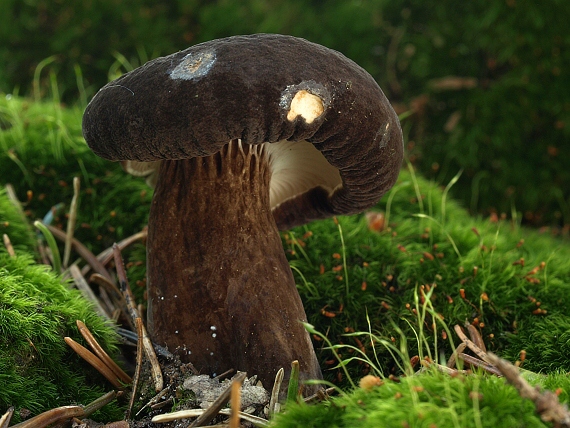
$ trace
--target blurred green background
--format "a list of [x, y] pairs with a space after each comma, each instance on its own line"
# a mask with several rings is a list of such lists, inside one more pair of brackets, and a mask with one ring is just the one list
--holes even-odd
[[570, 36], [570, 8], [567, 0], [481, 0], [476, 2], [401, 0], [338, 1], [310, 0], [254, 0], [236, 1], [174, 0], [159, 2], [147, 0], [1, 0], [0, 5], [0, 92], [60, 99], [63, 103], [85, 105], [92, 95], [109, 80], [157, 56], [166, 55], [201, 41], [238, 34], [269, 32], [297, 35], [340, 51], [367, 69], [377, 80], [398, 112], [409, 114], [404, 121], [408, 160], [428, 177], [445, 184], [460, 171], [463, 173], [450, 192], [475, 214], [512, 216], [526, 224], [549, 227], [566, 235], [570, 227]]

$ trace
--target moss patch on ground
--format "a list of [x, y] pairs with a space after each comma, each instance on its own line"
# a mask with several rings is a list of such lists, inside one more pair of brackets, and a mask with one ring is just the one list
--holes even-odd
[[[315, 222], [283, 233], [283, 240], [310, 323], [336, 346], [347, 373], [321, 337], [314, 335], [314, 342], [326, 379], [350, 391], [348, 375], [353, 382], [371, 371], [385, 376], [402, 374], [411, 355], [445, 362], [458, 340], [449, 327], [468, 322], [478, 329], [490, 350], [514, 362], [525, 349], [524, 368], [549, 375], [544, 380], [546, 387], [567, 389], [567, 376], [559, 374], [570, 370], [567, 339], [570, 322], [566, 309], [570, 288], [570, 244], [566, 241], [520, 227], [516, 219], [474, 218], [448, 196], [451, 185], [444, 189], [416, 175], [413, 170], [404, 170], [397, 184], [372, 211], [383, 214], [371, 223], [364, 214]], [[78, 175], [82, 180], [77, 239], [97, 251], [145, 226], [152, 193], [141, 180], [125, 175], [117, 164], [105, 162], [91, 154], [80, 136], [80, 110], [66, 109], [54, 103], [33, 103], [20, 98], [0, 97], [0, 184], [13, 183], [30, 219], [43, 216], [54, 205], [72, 200], [71, 180]], [[519, 424], [535, 425], [529, 405], [512, 401], [515, 395], [502, 381], [485, 376], [465, 379], [460, 386], [447, 377], [444, 382], [436, 375], [425, 375], [425, 390], [434, 389], [433, 397], [447, 397], [438, 385], [454, 391], [457, 387], [457, 411], [449, 425], [462, 426], [463, 420], [494, 420], [495, 405], [519, 409], [501, 418], [520, 417]], [[366, 395], [357, 389], [353, 395], [313, 407], [304, 406], [286, 411], [294, 421], [296, 411], [314, 413], [313, 420], [317, 422], [319, 411], [333, 420], [344, 412], [345, 403], [357, 403], [361, 399], [372, 410], [385, 394], [396, 394], [386, 384]], [[144, 276], [144, 248], [140, 246], [132, 250], [131, 283]], [[25, 228], [9, 230], [13, 243], [18, 235], [27, 249], [34, 244]], [[68, 317], [62, 326], [48, 328], [55, 333], [74, 327], [75, 317]], [[476, 412], [470, 393], [478, 388], [483, 395]], [[421, 405], [441, 407], [442, 414], [447, 412], [442, 400], [436, 398]], [[38, 269], [27, 255], [17, 258], [29, 269]], [[409, 392], [416, 378], [407, 377], [400, 387]], [[399, 411], [410, 404], [406, 401], [387, 400]], [[56, 218], [54, 224], [65, 227], [65, 209]], [[407, 412], [415, 417], [410, 425], [424, 425], [419, 413]], [[2, 290], [18, 286], [18, 281], [11, 279]], [[31, 353], [25, 334], [20, 345]], [[0, 222], [15, 226], [16, 216]], [[13, 269], [6, 271], [6, 279], [14, 277]], [[26, 377], [41, 375], [28, 370]]]
[[[498, 377], [480, 374], [476, 375], [453, 377], [432, 371], [421, 375], [402, 378], [399, 383], [387, 381], [382, 385], [369, 390], [360, 388], [349, 394], [332, 399], [319, 405], [308, 405], [292, 404], [288, 405], [285, 412], [277, 415], [270, 426], [283, 428], [294, 427], [421, 427], [547, 427], [552, 425], [543, 422], [536, 413], [533, 403], [520, 397], [517, 390]], [[554, 375], [550, 377], [567, 392], [570, 387], [570, 378]]]
[[[85, 346], [85, 342], [76, 327], [76, 320], [81, 320], [90, 328], [100, 344], [112, 354], [117, 354], [117, 336], [113, 327], [98, 316], [93, 308], [71, 284], [46, 265], [37, 264], [34, 256], [35, 236], [21, 209], [10, 200], [5, 189], [0, 189], [0, 232], [9, 236], [15, 251], [15, 256], [10, 255], [4, 245], [0, 245], [0, 385], [0, 413], [4, 413], [11, 405], [15, 410], [12, 422], [20, 421], [20, 412], [29, 412], [34, 415], [58, 406], [77, 403], [87, 405], [111, 389], [103, 377], [80, 358], [63, 340], [67, 335]], [[95, 416], [104, 420], [120, 418], [122, 413], [116, 403], [107, 406]]]
[[[0, 249], [0, 384], [0, 413], [5, 412], [8, 407], [15, 406], [14, 423], [19, 420], [20, 411], [27, 409], [34, 415], [58, 406], [76, 403], [85, 405], [112, 389], [98, 373], [77, 356], [64, 342], [64, 337], [68, 336], [85, 345], [84, 341], [78, 331], [75, 322], [80, 319], [92, 330], [98, 340], [109, 352], [116, 351], [116, 336], [111, 326], [105, 323], [77, 291], [70, 288], [70, 284], [54, 273], [48, 266], [36, 264], [31, 255], [21, 252], [15, 257], [10, 257], [5, 250]], [[115, 403], [106, 407], [96, 416], [102, 419], [120, 418], [122, 414]]]
[[[402, 334], [407, 339], [410, 355], [449, 357], [451, 348], [440, 320], [450, 326], [469, 322], [479, 330], [489, 349], [512, 361], [518, 360], [521, 349], [527, 350], [524, 368], [535, 371], [570, 370], [566, 340], [570, 319], [566, 309], [570, 288], [570, 246], [568, 242], [519, 227], [514, 221], [473, 218], [455, 202], [446, 198], [447, 191], [409, 171], [403, 171], [397, 184], [376, 208], [385, 214], [385, 228], [379, 231], [370, 230], [369, 223], [363, 215], [321, 221], [296, 229], [285, 235], [291, 265], [304, 300], [310, 322], [332, 342], [349, 344], [364, 350], [368, 357], [375, 359], [386, 375], [399, 371], [387, 349], [373, 347], [366, 335], [369, 331], [399, 346]], [[367, 373], [370, 367], [360, 361], [351, 365], [352, 374], [357, 378]], [[429, 292], [429, 305], [438, 316], [417, 316]], [[324, 366], [337, 364], [329, 350], [324, 349], [319, 353]], [[328, 372], [330, 380], [338, 379], [343, 373], [338, 368]], [[364, 332], [360, 338], [344, 334], [357, 331]]]

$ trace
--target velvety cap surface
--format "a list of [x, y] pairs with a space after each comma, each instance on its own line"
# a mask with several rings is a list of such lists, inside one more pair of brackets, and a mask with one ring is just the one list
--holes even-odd
[[280, 228], [335, 214], [358, 212], [373, 205], [394, 183], [402, 163], [403, 142], [398, 118], [380, 88], [366, 71], [340, 53], [302, 39], [280, 35], [258, 34], [249, 36], [238, 36], [206, 42], [169, 56], [153, 60], [103, 87], [90, 102], [84, 114], [83, 131], [86, 141], [96, 154], [110, 160], [152, 161], [212, 155], [232, 139], [241, 139], [244, 144], [259, 144], [267, 142], [307, 140], [319, 150], [330, 164], [339, 170], [343, 183], [331, 194], [316, 186], [313, 190], [278, 206], [274, 213]]

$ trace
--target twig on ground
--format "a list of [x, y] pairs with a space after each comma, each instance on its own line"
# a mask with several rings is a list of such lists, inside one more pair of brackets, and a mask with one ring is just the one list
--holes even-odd
[[14, 249], [12, 245], [9, 237], [7, 234], [3, 234], [3, 239], [4, 245], [10, 257], [16, 257], [16, 255]]
[[[136, 414], [136, 416], [139, 416], [142, 412], [142, 411], [148, 407], [155, 408], [152, 406], [155, 406], [159, 401], [167, 393], [170, 391], [170, 386], [168, 386], [165, 388], [156, 395], [149, 400]], [[132, 396], [135, 396], [136, 392], [136, 390], [134, 386], [133, 385], [133, 389]], [[131, 411], [129, 407], [129, 414], [130, 412]], [[128, 415], [126, 418], [128, 419]]]
[[[201, 416], [206, 411], [202, 409], [190, 409], [188, 410], [183, 410], [160, 415], [158, 415], [152, 418], [152, 423], [163, 423], [170, 422], [181, 419], [184, 419]], [[252, 423], [257, 426], [265, 426], [269, 425], [269, 421], [263, 418], [259, 417], [240, 411], [239, 414], [241, 419], [245, 420]], [[219, 414], [226, 415], [230, 415], [232, 409], [223, 408], [219, 410]]]
[[76, 265], [72, 265], [69, 267], [69, 271], [73, 279], [76, 286], [87, 300], [89, 300], [95, 306], [95, 310], [102, 316], [107, 319], [111, 317], [103, 307], [101, 303], [95, 294], [82, 275], [80, 269]]
[[0, 416], [0, 428], [8, 428], [11, 418], [14, 412], [14, 408], [12, 405], [1, 418]]
[[[60, 424], [65, 421], [68, 421], [74, 418], [80, 418], [88, 416], [106, 405], [116, 398], [117, 394], [115, 391], [107, 393], [85, 406], [64, 406], [52, 409], [42, 413], [32, 418], [18, 424], [12, 426], [12, 428], [44, 428], [56, 424]], [[0, 424], [0, 428], [4, 428], [4, 426]]]
[[43, 428], [51, 425], [59, 421], [68, 420], [75, 417], [81, 417], [85, 415], [83, 407], [79, 406], [63, 406], [61, 407], [55, 408], [42, 413], [23, 422], [12, 426], [11, 428]]
[[332, 388], [322, 389], [320, 389], [314, 394], [307, 397], [302, 400], [306, 403], [321, 402], [329, 399], [330, 395], [335, 393], [338, 389], [330, 387]]
[[[235, 371], [232, 367], [224, 372], [212, 378], [213, 379], [217, 380], [221, 380], [225, 378], [227, 376]], [[191, 367], [193, 374], [198, 375], [199, 373], [194, 367], [192, 364]]]
[[481, 350], [484, 352], [487, 352], [486, 346], [480, 334], [476, 328], [471, 324], [466, 322], [465, 326], [468, 332], [472, 342]]
[[520, 375], [519, 368], [507, 361], [487, 351], [480, 335], [476, 328], [470, 325], [466, 326], [470, 335], [472, 340], [467, 339], [460, 326], [456, 325], [454, 329], [464, 344], [481, 358], [481, 360], [465, 354], [461, 352], [465, 347], [460, 350], [461, 344], [454, 353], [459, 358], [472, 365], [478, 366], [498, 376], [504, 376], [507, 381], [517, 389], [521, 397], [529, 399], [533, 401], [537, 412], [543, 421], [551, 423], [557, 428], [570, 428], [570, 413], [566, 405], [560, 403], [556, 394], [551, 391], [541, 391], [539, 387], [533, 387]]
[[128, 309], [134, 324], [137, 323], [136, 319], [141, 319], [142, 330], [138, 337], [141, 342], [145, 352], [145, 354], [151, 366], [151, 373], [155, 386], [156, 393], [163, 389], [164, 382], [160, 365], [156, 356], [152, 343], [145, 327], [138, 311], [135, 305], [135, 301], [129, 286], [120, 250], [117, 244], [113, 244], [113, 253], [117, 274], [119, 281], [121, 290], [125, 299]]
[[538, 413], [543, 421], [553, 423], [553, 427], [570, 427], [570, 413], [566, 405], [560, 403], [556, 394], [551, 391], [546, 390], [541, 392], [538, 387], [533, 387], [521, 376], [518, 368], [509, 362], [491, 353], [487, 354], [489, 362], [495, 366], [504, 376], [506, 380], [518, 390], [521, 397], [530, 399], [534, 402]]
[[[129, 405], [124, 418], [129, 419], [133, 408], [136, 396], [142, 369], [142, 356], [144, 351], [143, 347], [143, 343], [142, 339], [137, 341], [137, 346], [136, 363], [133, 381], [133, 385], [129, 402]], [[139, 317], [134, 319], [137, 329], [138, 337], [142, 337], [143, 331], [144, 325], [143, 327], [142, 319]]]
[[65, 241], [63, 263], [63, 267], [67, 268], [69, 261], [71, 251], [72, 241], [74, 233], [77, 216], [78, 202], [79, 195], [80, 189], [80, 182], [79, 177], [73, 177], [73, 187], [74, 193], [70, 205], [69, 218], [68, 218], [66, 238]]
[[108, 404], [115, 399], [119, 394], [115, 391], [110, 391], [87, 405], [83, 407], [84, 413], [83, 417], [87, 417], [96, 411]]
[[275, 377], [275, 381], [273, 387], [270, 398], [269, 411], [270, 416], [280, 411], [280, 405], [278, 400], [281, 387], [284, 376], [284, 369], [280, 368], [277, 373]]
[[76, 323], [79, 330], [82, 335], [97, 357], [99, 357], [104, 364], [108, 366], [117, 377], [125, 384], [130, 384], [132, 381], [131, 377], [120, 368], [115, 362], [105, 351], [93, 336], [91, 332], [85, 324], [81, 321], [77, 319]]
[[457, 358], [457, 354], [461, 353], [466, 349], [467, 345], [463, 342], [461, 342], [456, 349], [452, 354], [448, 361], [447, 366], [449, 368], [453, 369], [455, 366]]
[[104, 376], [115, 388], [120, 389], [124, 388], [118, 378], [108, 366], [98, 357], [86, 348], [79, 344], [69, 337], [65, 337], [64, 340], [75, 352], [92, 366]]
[[[117, 331], [122, 338], [128, 343], [132, 343], [134, 344], [138, 343], [138, 336], [135, 332], [125, 329], [118, 327]], [[151, 343], [156, 353], [170, 360], [174, 359], [174, 355], [165, 348], [155, 343]], [[186, 363], [190, 368], [195, 375], [200, 374], [191, 363]]]
[[89, 282], [97, 284], [100, 290], [100, 294], [103, 295], [102, 291], [105, 291], [106, 296], [111, 300], [113, 306], [119, 310], [122, 315], [122, 320], [124, 319], [129, 325], [132, 330], [136, 329], [136, 326], [134, 325], [129, 313], [124, 296], [114, 283], [104, 276], [94, 272], [89, 278]]
[[462, 341], [466, 344], [468, 348], [474, 352], [478, 357], [487, 362], [487, 353], [478, 346], [466, 336], [459, 325], [455, 325], [454, 328], [457, 334]]

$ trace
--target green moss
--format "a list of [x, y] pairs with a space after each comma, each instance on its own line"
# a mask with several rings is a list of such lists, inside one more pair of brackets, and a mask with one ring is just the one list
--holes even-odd
[[6, 190], [0, 188], [0, 235], [8, 235], [12, 244], [16, 249], [32, 251], [34, 247], [34, 238], [30, 226], [27, 222], [21, 209], [12, 202], [8, 197]]
[[[401, 373], [402, 359], [415, 354], [445, 360], [451, 353], [450, 339], [458, 341], [450, 332], [444, 341], [442, 318], [448, 326], [470, 322], [478, 327], [489, 349], [513, 361], [522, 349], [526, 350], [525, 368], [546, 373], [570, 370], [567, 340], [570, 322], [565, 303], [570, 290], [570, 246], [567, 241], [521, 228], [516, 221], [494, 221], [472, 217], [456, 202], [447, 197], [449, 190], [404, 170], [397, 184], [375, 208], [386, 213], [386, 229], [371, 232], [364, 215], [318, 221], [283, 234], [285, 246], [310, 322], [334, 344], [342, 345], [338, 350], [342, 359], [349, 359], [362, 350], [384, 375]], [[125, 175], [118, 165], [105, 162], [94, 156], [85, 145], [80, 134], [80, 112], [51, 103], [34, 103], [13, 97], [0, 100], [0, 148], [0, 171], [11, 171], [0, 177], [0, 183], [13, 182], [29, 218], [42, 217], [54, 204], [71, 200], [70, 184], [74, 175], [82, 177], [79, 226], [76, 236], [96, 251], [145, 226], [151, 193], [142, 180]], [[10, 383], [26, 387], [29, 402], [60, 393], [56, 384], [32, 386], [52, 373], [45, 368], [29, 371]], [[346, 375], [338, 367], [333, 354], [316, 339], [315, 346], [327, 379], [346, 387]], [[128, 265], [131, 285], [143, 280], [145, 249], [140, 244], [131, 251], [133, 264]], [[66, 328], [75, 331], [74, 320], [82, 316], [57, 315], [64, 326], [49, 326], [47, 349], [57, 342]], [[17, 345], [27, 352], [18, 363], [48, 359], [25, 340]], [[349, 375], [356, 380], [371, 369], [366, 362], [353, 360], [347, 364]], [[29, 248], [34, 244], [23, 227], [21, 232], [11, 228], [9, 232], [14, 244]], [[13, 210], [5, 208], [0, 196], [0, 215], [5, 215], [12, 228], [18, 220]], [[39, 316], [51, 311], [41, 310], [29, 315], [36, 329], [48, 326]], [[378, 340], [373, 343], [368, 331], [399, 349], [397, 358]], [[5, 299], [25, 311], [30, 309], [8, 292]], [[0, 290], [8, 290], [18, 286], [21, 280], [9, 280]], [[331, 418], [344, 409], [328, 406]], [[54, 222], [63, 227], [66, 219], [61, 214]], [[14, 278], [14, 269], [6, 268], [6, 278]], [[27, 267], [33, 268], [30, 257], [23, 256]], [[29, 338], [37, 348], [38, 337], [34, 336]], [[15, 369], [5, 368], [0, 373], [12, 373]], [[347, 336], [352, 330], [363, 334]], [[481, 385], [492, 382], [482, 378]]]
[[[380, 232], [370, 231], [364, 216], [339, 217], [336, 224], [333, 219], [318, 222], [296, 229], [285, 235], [285, 244], [310, 322], [321, 332], [325, 332], [332, 343], [361, 346], [354, 337], [343, 336], [348, 331], [372, 332], [401, 346], [400, 329], [407, 339], [410, 355], [432, 353], [431, 357], [449, 356], [451, 349], [447, 341], [442, 340], [442, 328], [433, 329], [431, 314], [423, 322], [413, 311], [430, 289], [432, 309], [450, 326], [470, 322], [477, 326], [490, 349], [515, 360], [523, 348], [527, 351], [526, 369], [535, 370], [570, 369], [565, 336], [570, 320], [566, 308], [566, 300], [570, 290], [570, 247], [568, 243], [505, 221], [493, 222], [472, 217], [454, 201], [447, 199], [445, 189], [404, 170], [398, 183], [376, 208], [386, 212], [389, 227]], [[385, 348], [376, 347], [375, 351], [384, 374], [398, 371], [392, 356]], [[331, 353], [316, 341], [319, 356], [325, 368], [336, 364]], [[349, 365], [351, 375], [357, 378], [369, 370], [367, 364], [354, 362]], [[359, 339], [371, 360], [375, 357], [370, 341], [364, 333]], [[342, 375], [338, 369], [326, 371], [327, 379], [337, 381]], [[425, 337], [425, 345], [419, 346], [416, 336], [422, 332]], [[342, 358], [348, 358], [355, 352], [344, 349]]]
[[78, 108], [65, 108], [55, 102], [35, 102], [12, 96], [0, 96], [0, 172], [0, 185], [11, 183], [15, 188], [18, 198], [23, 202], [26, 214], [32, 220], [42, 218], [57, 204], [62, 204], [65, 208], [57, 212], [52, 224], [62, 228], [66, 227], [66, 214], [73, 195], [72, 181], [76, 175], [81, 181], [76, 237], [95, 252], [99, 252], [125, 237], [137, 232], [146, 224], [152, 193], [143, 181], [124, 173], [119, 164], [107, 162], [93, 154], [85, 143], [81, 131], [81, 121], [82, 111]]
[[[32, 258], [23, 252], [16, 257], [9, 257], [5, 251], [0, 250], [0, 385], [0, 414], [10, 406], [15, 406], [17, 416], [20, 409], [29, 409], [33, 415], [57, 406], [76, 403], [87, 404], [111, 389], [110, 385], [96, 372], [75, 354], [65, 343], [63, 339], [67, 335], [84, 344], [74, 321], [82, 320], [91, 330], [103, 347], [112, 353], [116, 351], [116, 337], [112, 327], [104, 322], [78, 292], [70, 288], [69, 284], [53, 273], [47, 266], [35, 264]], [[120, 417], [121, 413], [115, 404], [102, 409], [99, 418]]]
[[[293, 404], [288, 405], [284, 413], [277, 415], [270, 426], [282, 428], [303, 426], [308, 427], [425, 427], [436, 426], [440, 428], [451, 427], [544, 427], [551, 426], [540, 420], [531, 401], [521, 398], [515, 388], [507, 384], [503, 379], [492, 376], [479, 374], [454, 378], [438, 373], [431, 372], [420, 375], [402, 378], [399, 384], [387, 380], [383, 385], [369, 390], [357, 389], [346, 395], [334, 398], [327, 402], [314, 406]], [[542, 379], [542, 384], [561, 381], [560, 375]], [[568, 386], [568, 376], [563, 379], [564, 386]]]

